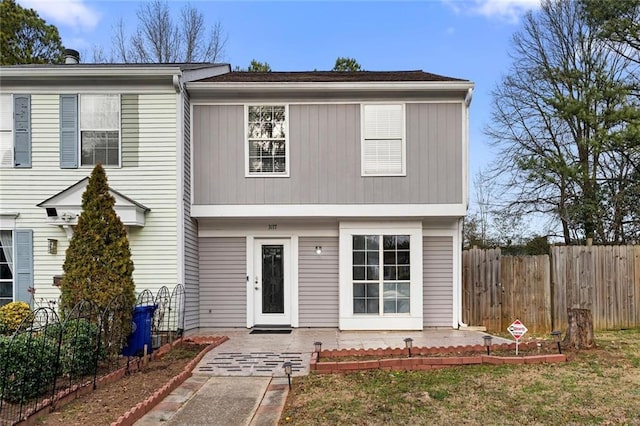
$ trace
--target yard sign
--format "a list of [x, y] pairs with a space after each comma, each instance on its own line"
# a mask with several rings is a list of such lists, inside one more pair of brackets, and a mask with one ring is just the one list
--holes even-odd
[[516, 356], [518, 353], [518, 347], [520, 338], [525, 334], [528, 330], [525, 325], [521, 323], [519, 319], [516, 319], [508, 328], [508, 330], [512, 336], [513, 336], [516, 341]]

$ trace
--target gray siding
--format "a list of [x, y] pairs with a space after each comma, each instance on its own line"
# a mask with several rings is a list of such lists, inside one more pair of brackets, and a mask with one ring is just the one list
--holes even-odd
[[452, 237], [423, 237], [423, 323], [425, 327], [432, 327], [443, 326], [450, 327], [452, 323], [453, 301], [453, 250]]
[[200, 327], [246, 327], [246, 239], [242, 237], [234, 237], [232, 238], [199, 238], [199, 297]]
[[[339, 311], [339, 276], [338, 237], [300, 237], [299, 242], [298, 280], [299, 304], [299, 327], [337, 327]], [[315, 252], [315, 246], [322, 246], [322, 254], [318, 256]]]
[[198, 327], [199, 323], [199, 300], [198, 296], [199, 292], [198, 273], [198, 246], [197, 225], [194, 219], [190, 217], [191, 203], [191, 140], [190, 105], [188, 93], [185, 90], [183, 107], [184, 117], [183, 127], [184, 141], [184, 162], [183, 169], [184, 191], [182, 191], [184, 215], [184, 243], [185, 297], [185, 321], [184, 328], [187, 330]]
[[252, 204], [334, 204], [421, 203], [430, 204], [462, 202], [462, 106], [458, 103], [406, 104], [407, 177], [361, 177], [360, 104], [289, 105], [289, 132], [290, 178], [245, 178], [244, 129], [244, 110], [242, 105], [210, 106], [194, 106], [194, 205]]

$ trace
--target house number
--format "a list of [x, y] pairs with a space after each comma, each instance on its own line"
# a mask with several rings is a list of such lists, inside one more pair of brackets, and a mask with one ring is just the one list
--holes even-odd
[[269, 230], [276, 230], [277, 228], [277, 224], [269, 224], [268, 227]]

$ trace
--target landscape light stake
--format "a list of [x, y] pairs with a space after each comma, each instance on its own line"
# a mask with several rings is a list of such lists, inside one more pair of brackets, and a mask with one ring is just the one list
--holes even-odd
[[487, 355], [490, 355], [490, 351], [492, 343], [492, 336], [488, 335], [484, 335], [486, 336], [483, 336], [484, 346], [486, 347]]
[[286, 361], [283, 365], [284, 370], [287, 375], [288, 379], [288, 382], [289, 390], [291, 390], [291, 381], [292, 367], [292, 363], [288, 361]]
[[560, 339], [561, 335], [561, 331], [557, 330], [553, 331], [552, 330], [551, 334], [557, 344], [557, 346], [559, 354], [562, 354], [561, 347]]
[[411, 353], [413, 339], [409, 337], [404, 339], [405, 345], [408, 350], [408, 357], [412, 357], [412, 351]]
[[317, 353], [317, 357], [316, 361], [319, 361], [320, 359], [320, 355], [322, 343], [323, 342], [317, 341], [315, 342], [314, 343], [314, 352]]

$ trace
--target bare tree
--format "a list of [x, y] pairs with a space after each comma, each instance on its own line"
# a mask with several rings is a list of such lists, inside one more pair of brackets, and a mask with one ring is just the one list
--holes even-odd
[[511, 206], [523, 213], [537, 212], [551, 214], [561, 222], [565, 242], [569, 243], [577, 237], [609, 241], [605, 227], [607, 213], [605, 196], [601, 183], [611, 178], [607, 164], [612, 155], [637, 158], [637, 152], [630, 152], [617, 141], [628, 140], [640, 117], [638, 106], [634, 103], [630, 62], [598, 39], [582, 13], [580, 3], [568, 0], [544, 0], [540, 11], [525, 16], [522, 30], [513, 36], [512, 65], [507, 75], [493, 92], [492, 122], [486, 129], [487, 134], [502, 151], [495, 172], [508, 176], [506, 184], [514, 192]]
[[105, 55], [95, 55], [99, 48], [94, 49], [94, 57], [98, 57], [108, 62], [112, 59], [125, 63], [136, 63], [217, 62], [223, 60], [227, 37], [220, 22], [215, 23], [210, 29], [206, 26], [203, 14], [195, 8], [187, 4], [181, 10], [179, 20], [174, 19], [171, 13], [168, 2], [160, 0], [154, 0], [141, 3], [137, 12], [138, 24], [133, 33], [129, 34], [126, 29], [122, 18], [114, 25], [112, 39], [113, 45], [110, 59]]

